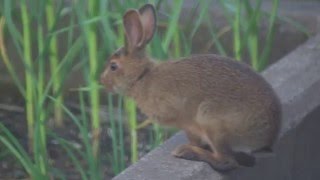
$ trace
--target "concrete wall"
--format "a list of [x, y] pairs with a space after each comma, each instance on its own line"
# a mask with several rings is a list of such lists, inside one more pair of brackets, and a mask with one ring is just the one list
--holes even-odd
[[210, 168], [206, 163], [201, 162], [197, 162], [174, 158], [170, 155], [170, 151], [180, 144], [186, 143], [186, 138], [182, 131], [167, 141], [161, 146], [148, 154], [139, 161], [113, 179], [116, 180], [201, 180], [237, 179], [250, 180], [252, 179], [267, 180], [273, 179], [278, 180], [298, 180], [320, 179], [320, 166], [318, 162], [320, 161], [320, 103], [320, 33], [317, 36], [313, 37], [294, 51], [286, 56], [262, 73], [267, 80], [274, 88], [280, 98], [283, 109], [283, 123], [281, 133], [281, 137], [275, 148], [274, 156], [262, 158], [259, 158], [256, 166], [252, 168], [241, 168], [226, 174], [219, 173]]

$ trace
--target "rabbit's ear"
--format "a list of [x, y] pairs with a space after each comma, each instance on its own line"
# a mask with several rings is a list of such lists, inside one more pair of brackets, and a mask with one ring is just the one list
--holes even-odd
[[154, 34], [156, 27], [156, 14], [154, 6], [151, 4], [147, 4], [143, 6], [139, 9], [139, 12], [141, 16], [141, 21], [143, 26], [144, 34], [144, 44], [147, 44], [152, 38]]
[[143, 27], [142, 23], [140, 19], [140, 15], [138, 11], [136, 10], [131, 10], [127, 11], [123, 18], [123, 22], [125, 30], [126, 40], [126, 50], [130, 53], [132, 53], [138, 49], [144, 44], [144, 40], [143, 36], [144, 34]]

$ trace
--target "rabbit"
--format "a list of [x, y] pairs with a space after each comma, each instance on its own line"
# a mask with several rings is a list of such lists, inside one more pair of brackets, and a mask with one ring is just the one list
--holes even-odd
[[254, 153], [265, 150], [270, 150], [275, 142], [279, 132], [281, 117], [281, 109], [279, 99], [269, 84], [257, 73], [248, 66], [232, 59], [213, 54], [203, 55], [196, 55], [178, 60], [169, 60], [161, 63], [151, 60], [146, 54], [145, 49], [155, 33], [156, 25], [156, 12], [154, 6], [150, 4], [146, 4], [139, 9], [129, 9], [122, 18], [125, 32], [125, 45], [116, 51], [108, 60], [105, 69], [101, 75], [100, 80], [108, 92], [119, 93], [130, 97], [134, 99], [139, 109], [151, 119], [160, 124], [184, 130], [190, 143], [176, 147], [171, 155], [183, 159], [206, 162], [214, 169], [221, 171], [227, 171], [244, 166], [250, 167], [255, 165], [255, 158]]

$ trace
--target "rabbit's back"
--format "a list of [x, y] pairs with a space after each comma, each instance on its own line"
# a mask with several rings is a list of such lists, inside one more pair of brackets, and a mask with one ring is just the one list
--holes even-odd
[[218, 100], [220, 104], [229, 102], [250, 103], [265, 103], [271, 98], [264, 98], [267, 96], [274, 95], [272, 88], [269, 85], [260, 75], [255, 72], [248, 66], [227, 58], [216, 55], [199, 55], [177, 61], [172, 61], [156, 66], [150, 75], [150, 80], [156, 82], [149, 84], [157, 89], [171, 93], [183, 98], [200, 98], [200, 100], [207, 99]]

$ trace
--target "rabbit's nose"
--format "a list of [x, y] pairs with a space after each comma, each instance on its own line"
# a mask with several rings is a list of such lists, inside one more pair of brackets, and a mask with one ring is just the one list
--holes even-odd
[[106, 78], [107, 74], [108, 71], [106, 70], [104, 70], [100, 76], [100, 83], [105, 84], [106, 84], [107, 80]]

